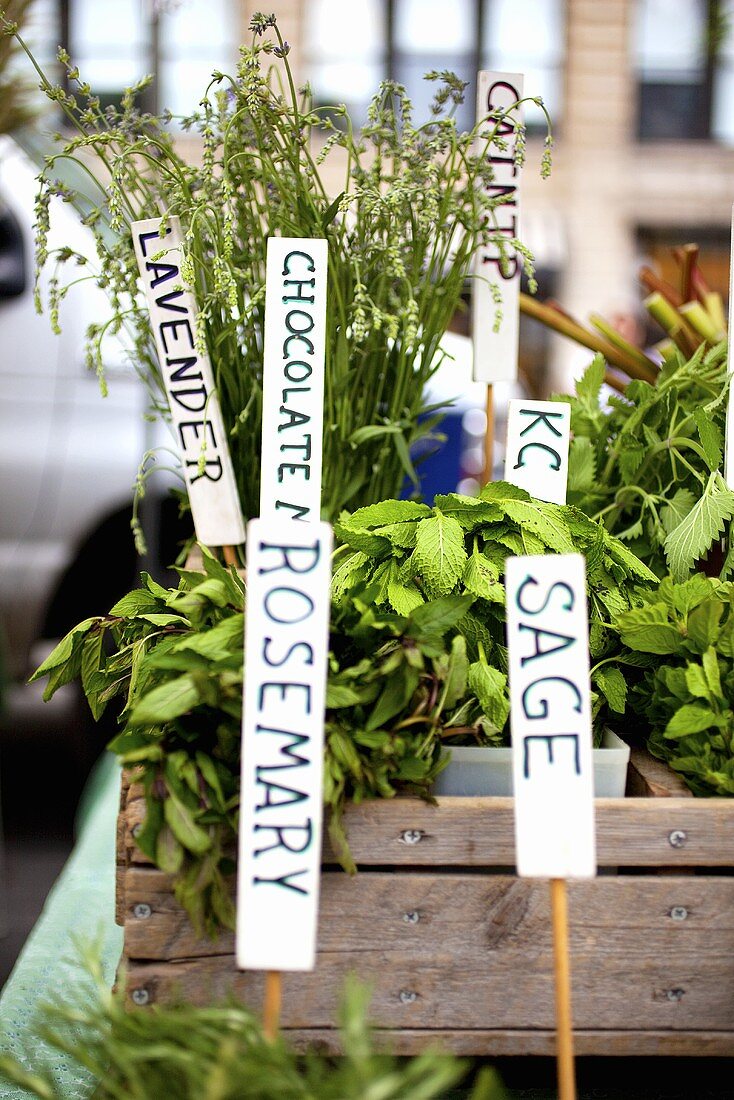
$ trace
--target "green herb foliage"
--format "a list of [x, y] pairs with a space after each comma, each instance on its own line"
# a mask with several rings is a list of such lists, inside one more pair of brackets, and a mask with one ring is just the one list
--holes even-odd
[[[628, 608], [627, 586], [654, 583], [654, 575], [619, 541], [575, 509], [534, 501], [522, 490], [499, 481], [486, 487], [479, 498], [451, 494], [437, 498], [434, 506], [396, 498], [342, 515], [335, 529], [340, 544], [333, 561], [324, 790], [331, 841], [345, 869], [355, 871], [340, 821], [345, 803], [408, 792], [427, 798], [445, 758], [446, 743], [503, 744], [510, 740], [502, 574], [508, 553], [582, 552], [587, 559], [594, 715], [599, 734], [607, 712], [624, 710], [625, 682], [615, 661], [618, 639], [608, 626], [612, 614]], [[203, 572], [181, 568], [179, 588], [165, 589], [143, 574], [143, 586], [122, 598], [106, 615], [87, 619], [71, 630], [31, 678], [48, 677], [44, 696], [79, 678], [96, 718], [114, 697], [122, 699], [121, 731], [109, 746], [128, 767], [137, 768], [146, 795], [146, 820], [136, 842], [155, 863], [174, 877], [175, 892], [197, 928], [211, 933], [233, 925], [231, 859], [237, 831], [243, 668], [244, 583], [234, 568], [227, 568], [203, 548]]]
[[[75, 1004], [59, 999], [41, 1006], [34, 1024], [39, 1043], [98, 1081], [94, 1096], [99, 1100], [273, 1100], [422, 1100], [459, 1095], [469, 1100], [502, 1100], [507, 1095], [493, 1067], [475, 1068], [471, 1062], [436, 1048], [409, 1059], [377, 1052], [369, 1017], [370, 989], [353, 977], [346, 981], [339, 1004], [338, 1023], [342, 1055], [296, 1054], [283, 1038], [268, 1042], [255, 1012], [238, 1002], [199, 1008], [184, 1004], [136, 1009], [125, 1005], [123, 986], [110, 993], [94, 945], [81, 947], [81, 959], [88, 986]], [[0, 1080], [24, 1089], [39, 1100], [64, 1100], [69, 1094], [55, 1082], [53, 1067], [46, 1064], [35, 1048], [23, 1061], [0, 1054]]]
[[638, 593], [637, 605], [617, 617], [615, 625], [630, 653], [630, 659], [641, 666], [630, 694], [630, 711], [644, 722], [643, 733], [651, 752], [681, 774], [695, 795], [734, 796], [734, 584], [697, 573], [681, 584], [666, 577], [654, 592]]
[[[572, 440], [569, 459], [568, 500], [595, 519], [599, 519], [660, 577], [668, 573], [682, 582], [718, 545], [734, 513], [734, 495], [720, 475], [726, 411], [727, 381], [726, 345], [722, 342], [707, 352], [703, 344], [688, 362], [679, 353], [662, 366], [653, 384], [636, 379], [627, 386], [623, 396], [602, 397], [605, 364], [598, 355], [578, 382], [571, 403]], [[725, 577], [734, 565], [729, 557], [721, 573]]]
[[[310, 88], [297, 89], [275, 16], [255, 15], [235, 74], [214, 73], [194, 114], [184, 119], [142, 113], [136, 102], [149, 77], [125, 92], [120, 106], [104, 109], [67, 53], [61, 50], [70, 92], [37, 71], [46, 94], [60, 108], [73, 136], [50, 157], [41, 175], [36, 214], [38, 269], [50, 268], [49, 318], [57, 331], [67, 287], [89, 278], [106, 291], [112, 313], [89, 330], [88, 363], [98, 371], [104, 391], [103, 350], [108, 335], [122, 340], [149, 391], [154, 414], [168, 420], [168, 407], [133, 250], [131, 222], [157, 216], [179, 216], [185, 232], [183, 274], [194, 289], [199, 308], [198, 346], [209, 351], [245, 518], [258, 515], [266, 247], [269, 236], [327, 238], [329, 259], [326, 332], [323, 518], [333, 520], [342, 510], [400, 494], [406, 480], [416, 494], [421, 486], [413, 458], [417, 440], [431, 438], [439, 417], [426, 388], [445, 356], [441, 341], [462, 301], [477, 248], [511, 246], [521, 257], [532, 279], [532, 258], [521, 241], [507, 242], [496, 228], [499, 202], [487, 149], [516, 123], [505, 112], [481, 119], [471, 131], [458, 131], [454, 115], [467, 85], [450, 72], [426, 74], [435, 91], [428, 119], [418, 125], [404, 87], [390, 80], [380, 84], [369, 107], [366, 125], [358, 131], [342, 105], [315, 106]], [[96, 263], [66, 247], [53, 250], [49, 243], [50, 202], [55, 196], [74, 205], [95, 237]], [[173, 122], [197, 135], [204, 147], [201, 163], [187, 163], [178, 150]], [[523, 133], [514, 142], [518, 166], [523, 156]], [[549, 170], [550, 133], [542, 173]]]

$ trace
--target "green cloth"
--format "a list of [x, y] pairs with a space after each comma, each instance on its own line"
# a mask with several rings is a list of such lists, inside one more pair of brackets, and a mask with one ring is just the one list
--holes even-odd
[[[59, 1052], [46, 1049], [33, 1038], [31, 1023], [40, 1003], [54, 995], [69, 1001], [81, 998], [88, 982], [76, 954], [73, 937], [98, 938], [101, 946], [104, 971], [111, 987], [122, 951], [123, 933], [114, 920], [116, 850], [115, 841], [120, 792], [120, 766], [115, 755], [105, 752], [93, 769], [78, 805], [76, 824], [76, 838], [73, 851], [58, 878], [0, 996], [0, 1052], [12, 1055], [30, 1069], [40, 1063], [52, 1066], [59, 1093], [67, 1100], [82, 1100], [91, 1095], [97, 1082], [79, 1066], [70, 1064]], [[0, 1085], [2, 1100], [27, 1100], [32, 1095], [23, 1089]]]

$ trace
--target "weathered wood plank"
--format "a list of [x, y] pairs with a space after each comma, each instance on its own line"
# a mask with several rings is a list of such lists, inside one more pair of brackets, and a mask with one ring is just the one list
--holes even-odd
[[[442, 951], [471, 958], [506, 946], [523, 956], [551, 943], [548, 883], [506, 875], [486, 875], [364, 872], [352, 877], [342, 872], [327, 872], [322, 876], [319, 924], [319, 951], [361, 953], [383, 949], [417, 956]], [[600, 936], [609, 944], [623, 944], [628, 939], [646, 942], [649, 949], [672, 954], [693, 934], [710, 937], [718, 952], [723, 941], [734, 951], [734, 877], [605, 876], [592, 880], [569, 882], [569, 922], [573, 945], [593, 947]], [[226, 933], [215, 940], [197, 938], [185, 912], [172, 895], [172, 878], [154, 868], [131, 867], [126, 879], [125, 954], [136, 960], [167, 960], [233, 954], [234, 936]]]
[[[378, 1027], [465, 1030], [490, 1025], [497, 1029], [553, 1029], [555, 1020], [552, 950], [521, 950], [503, 945], [472, 957], [442, 950], [408, 956], [401, 952], [380, 949], [359, 954], [323, 953], [314, 972], [284, 974], [282, 1025], [288, 1028], [333, 1027], [346, 975], [352, 972], [372, 987], [371, 1016]], [[691, 934], [663, 955], [652, 938], [629, 935], [612, 940], [603, 934], [571, 947], [573, 1021], [577, 1028], [641, 1031], [730, 1030], [734, 1016], [734, 982], [726, 979], [732, 970], [732, 936], [720, 937], [712, 946], [710, 934]], [[197, 960], [125, 964], [127, 992], [133, 1003], [163, 1004], [182, 1000], [195, 1005], [210, 1005], [235, 996], [259, 1012], [263, 1003], [264, 981], [262, 972], [238, 972], [230, 955]]]
[[656, 798], [683, 797], [693, 798], [693, 793], [687, 786], [681, 776], [641, 747], [631, 746], [628, 769], [626, 795], [630, 797], [652, 797]]
[[[401, 1055], [415, 1055], [423, 1053], [429, 1045], [463, 1056], [503, 1057], [508, 1056], [555, 1056], [557, 1052], [555, 1030], [429, 1030], [404, 1028], [399, 1030], [379, 1029], [374, 1032], [375, 1047]], [[606, 1056], [731, 1057], [734, 1053], [734, 1031], [645, 1031], [576, 1029], [574, 1033], [574, 1049], [577, 1056], [601, 1055]], [[339, 1054], [342, 1050], [337, 1031], [328, 1029], [304, 1029], [287, 1029], [284, 1034], [289, 1045], [300, 1051], [315, 1050], [329, 1054]]]
[[[344, 821], [352, 854], [358, 865], [413, 866], [489, 866], [515, 868], [513, 798], [441, 798], [435, 807], [415, 797], [388, 799], [347, 806]], [[731, 866], [734, 852], [734, 799], [668, 797], [664, 798], [601, 798], [596, 800], [597, 851], [599, 867], [640, 866]], [[128, 799], [126, 849], [135, 863], [147, 862], [135, 845], [132, 831], [144, 818], [143, 798]], [[337, 862], [326, 841], [324, 856], [326, 863]]]

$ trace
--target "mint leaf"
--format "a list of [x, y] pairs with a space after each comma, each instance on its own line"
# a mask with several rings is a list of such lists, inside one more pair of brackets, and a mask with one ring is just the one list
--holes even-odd
[[470, 688], [476, 696], [484, 714], [488, 717], [497, 730], [502, 730], [509, 716], [510, 704], [507, 689], [507, 678], [503, 673], [481, 661], [477, 661], [469, 666], [468, 675], [468, 683]]
[[721, 475], [716, 471], [711, 474], [703, 495], [684, 519], [665, 539], [664, 550], [671, 574], [676, 581], [685, 579], [703, 555], [724, 532], [726, 524], [734, 514], [734, 492], [728, 489]]
[[421, 520], [418, 524], [415, 549], [413, 559], [419, 570], [430, 593], [437, 595], [447, 595], [454, 589], [463, 575], [467, 559], [463, 529], [456, 519], [438, 511], [434, 517]]
[[516, 522], [522, 528], [526, 527], [540, 538], [549, 549], [559, 553], [574, 553], [576, 549], [567, 527], [556, 511], [544, 508], [538, 502], [528, 501], [507, 501], [504, 505], [505, 514]]
[[623, 674], [620, 669], [612, 666], [605, 666], [595, 671], [592, 678], [606, 700], [611, 710], [622, 715], [626, 710], [627, 687]]
[[350, 514], [342, 513], [339, 518], [339, 525], [351, 530], [357, 530], [412, 521], [430, 516], [431, 508], [426, 504], [409, 500], [391, 499], [363, 507]]
[[463, 578], [464, 587], [476, 596], [504, 606], [505, 600], [504, 586], [499, 582], [499, 570], [488, 558], [475, 549], [469, 558]]
[[683, 647], [683, 638], [679, 630], [669, 622], [666, 608], [661, 605], [646, 605], [641, 607], [632, 609], [620, 616], [617, 623], [622, 641], [632, 649], [649, 653], [666, 654], [681, 652]]
[[663, 734], [667, 738], [676, 738], [703, 731], [717, 725], [720, 717], [710, 709], [694, 703], [685, 705], [675, 712], [668, 722]]

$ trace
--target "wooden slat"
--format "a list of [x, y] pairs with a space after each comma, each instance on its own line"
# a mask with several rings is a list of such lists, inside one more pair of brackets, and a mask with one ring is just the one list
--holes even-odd
[[[360, 866], [478, 866], [515, 867], [513, 798], [440, 798], [436, 807], [413, 797], [373, 801], [347, 807], [344, 818], [352, 856]], [[595, 800], [598, 862], [600, 867], [651, 866], [731, 866], [734, 858], [734, 799], [669, 797], [665, 798], [602, 798]], [[148, 863], [136, 847], [131, 831], [145, 816], [143, 799], [128, 800], [126, 849], [135, 863]], [[327, 863], [337, 861], [327, 842], [324, 854]]]
[[[419, 957], [441, 952], [474, 958], [488, 952], [507, 948], [529, 954], [550, 948], [549, 892], [546, 882], [505, 875], [397, 873], [372, 872], [351, 876], [339, 871], [322, 875], [319, 923], [319, 951], [348, 952], [355, 956], [381, 949]], [[655, 946], [666, 955], [673, 954], [694, 934], [709, 936], [719, 952], [722, 941], [734, 946], [734, 878], [697, 876], [666, 877], [648, 876], [603, 876], [593, 880], [569, 882], [569, 921], [573, 944], [594, 949], [598, 939], [623, 946], [627, 939]], [[184, 911], [172, 895], [172, 878], [153, 868], [134, 867], [128, 872], [125, 935], [125, 955], [138, 960], [174, 960], [233, 954], [234, 936], [228, 933], [215, 940], [197, 938]], [[734, 964], [730, 969], [734, 986]]]
[[683, 797], [693, 798], [692, 791], [688, 788], [681, 776], [641, 747], [631, 746], [626, 793], [628, 797], [652, 797], [656, 798]]
[[[371, 1016], [377, 1026], [390, 1028], [468, 1030], [490, 1026], [494, 1029], [554, 1029], [555, 1019], [552, 951], [547, 939], [528, 948], [528, 941], [519, 939], [471, 956], [468, 952], [458, 957], [442, 948], [421, 955], [389, 950], [320, 954], [314, 972], [283, 974], [282, 1026], [293, 1028], [333, 1027], [347, 974], [352, 973], [372, 986]], [[731, 979], [734, 938], [693, 931], [670, 947], [670, 936], [573, 936], [571, 952], [573, 1021], [579, 1029], [645, 1031], [730, 1030], [734, 1019], [734, 983]], [[262, 972], [238, 972], [231, 955], [176, 962], [125, 963], [127, 992], [133, 1003], [164, 1004], [182, 1000], [195, 1005], [210, 1005], [236, 997], [259, 1012], [263, 1004], [264, 984]]]
[[[390, 1051], [399, 1055], [417, 1055], [424, 1052], [428, 1044], [461, 1056], [481, 1056], [492, 1058], [511, 1056], [556, 1056], [556, 1032], [548, 1030], [429, 1030], [404, 1028], [400, 1029], [378, 1029], [373, 1034], [376, 1048]], [[647, 1056], [714, 1057], [729, 1057], [734, 1055], [734, 1031], [638, 1031], [577, 1029], [574, 1033], [574, 1048], [577, 1056], [599, 1055], [613, 1057]], [[342, 1052], [338, 1033], [333, 1029], [286, 1029], [284, 1035], [289, 1045], [299, 1051], [317, 1050], [326, 1054], [338, 1054]]]

